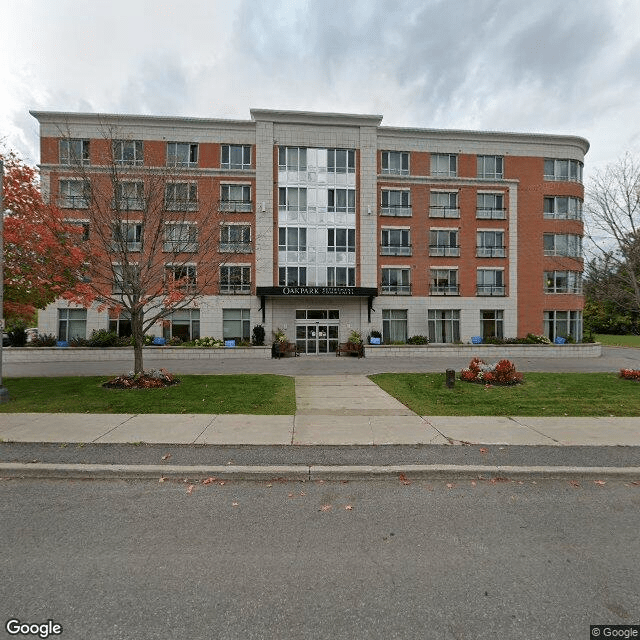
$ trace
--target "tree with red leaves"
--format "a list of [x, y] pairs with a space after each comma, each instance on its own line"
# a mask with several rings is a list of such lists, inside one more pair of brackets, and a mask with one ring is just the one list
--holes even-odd
[[76, 238], [81, 229], [65, 222], [61, 211], [55, 206], [45, 203], [40, 189], [37, 171], [23, 162], [13, 151], [0, 156], [4, 166], [3, 194], [4, 216], [4, 284], [3, 315], [9, 321], [20, 319], [31, 322], [37, 309], [42, 309], [57, 298], [68, 297], [80, 284], [85, 255]]

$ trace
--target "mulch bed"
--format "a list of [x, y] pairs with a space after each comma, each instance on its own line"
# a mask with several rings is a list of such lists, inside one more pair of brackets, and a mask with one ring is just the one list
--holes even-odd
[[102, 388], [113, 389], [139, 389], [160, 388], [172, 386], [179, 384], [180, 380], [164, 369], [145, 371], [141, 374], [136, 375], [132, 372], [114, 378], [102, 384]]

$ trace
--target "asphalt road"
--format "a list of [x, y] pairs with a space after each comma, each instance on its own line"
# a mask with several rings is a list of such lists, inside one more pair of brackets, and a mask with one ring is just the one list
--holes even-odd
[[[383, 372], [443, 372], [449, 367], [458, 371], [469, 365], [469, 358], [368, 358], [363, 359], [327, 356], [302, 356], [297, 358], [271, 359], [247, 358], [232, 358], [216, 360], [164, 360], [152, 349], [145, 351], [144, 368], [165, 367], [177, 374], [198, 374], [271, 373], [286, 375], [328, 375], [338, 373], [368, 375]], [[595, 358], [514, 358], [518, 370], [524, 372], [617, 372], [622, 368], [640, 368], [640, 348], [602, 347], [602, 356]], [[3, 363], [3, 376], [10, 377], [32, 376], [115, 375], [131, 370], [133, 366], [133, 353], [131, 357], [123, 360], [70, 363], [59, 362], [49, 363]]]
[[638, 536], [640, 486], [608, 479], [605, 484], [558, 482], [416, 482], [234, 483], [188, 486], [183, 483], [8, 481], [0, 481], [0, 554], [3, 578], [0, 582], [1, 619], [37, 623], [51, 619], [63, 627], [62, 639], [101, 640], [304, 638], [360, 639], [522, 639], [589, 638], [589, 624], [638, 624], [640, 608], [640, 540]]

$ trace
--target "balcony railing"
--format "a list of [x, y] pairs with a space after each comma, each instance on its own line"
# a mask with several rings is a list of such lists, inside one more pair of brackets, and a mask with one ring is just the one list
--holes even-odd
[[477, 296], [505, 296], [505, 286], [491, 285], [477, 285]]
[[58, 198], [58, 206], [61, 208], [84, 209], [89, 207], [89, 199], [85, 196], [63, 195]]
[[165, 241], [163, 244], [163, 252], [171, 252], [175, 253], [179, 252], [190, 253], [194, 253], [198, 251], [198, 242], [178, 241]]
[[251, 290], [251, 284], [220, 284], [220, 294], [250, 294]]
[[477, 208], [476, 213], [476, 218], [481, 219], [506, 219], [506, 209], [502, 208]]
[[126, 211], [134, 211], [144, 210], [145, 206], [145, 198], [123, 197], [121, 198], [113, 199], [111, 203], [111, 207], [115, 210]]
[[412, 245], [392, 245], [381, 245], [381, 255], [386, 256], [412, 256]]
[[143, 242], [139, 241], [130, 241], [122, 242], [115, 240], [111, 244], [110, 250], [113, 252], [127, 251], [128, 252], [138, 252], [142, 251]]
[[221, 252], [244, 253], [252, 253], [252, 247], [251, 243], [239, 242], [221, 242], [219, 250]]
[[165, 200], [165, 209], [168, 211], [198, 211], [198, 200]]
[[456, 257], [460, 255], [460, 246], [444, 245], [429, 245], [429, 256]]
[[382, 293], [384, 294], [407, 295], [411, 295], [411, 285], [385, 285], [383, 284], [381, 288]]
[[245, 213], [253, 211], [253, 205], [251, 201], [233, 200], [224, 200], [220, 202], [219, 211], [225, 213], [236, 212], [241, 213]]
[[455, 296], [459, 295], [459, 285], [430, 285], [430, 295], [450, 295]]
[[429, 217], [436, 218], [460, 218], [460, 209], [456, 208], [440, 206], [431, 206], [429, 209]]
[[384, 216], [401, 217], [412, 217], [412, 206], [388, 206], [386, 207], [382, 207], [380, 211], [380, 215]]
[[483, 258], [502, 258], [506, 257], [506, 247], [490, 246], [476, 246], [476, 257]]

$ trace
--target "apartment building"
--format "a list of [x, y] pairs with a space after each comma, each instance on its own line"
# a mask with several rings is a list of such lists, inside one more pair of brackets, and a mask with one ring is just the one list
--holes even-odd
[[[531, 333], [582, 338], [582, 241], [583, 163], [590, 144], [577, 136], [385, 127], [380, 116], [252, 109], [250, 120], [235, 120], [44, 112], [31, 112], [40, 125], [42, 188], [68, 212], [68, 219], [84, 224], [91, 243], [91, 212], [78, 181], [69, 177], [72, 165], [81, 163], [90, 177], [104, 171], [105, 151], [140, 167], [140, 179], [171, 164], [184, 178], [166, 187], [167, 206], [175, 197], [197, 210], [203, 192], [216, 194], [220, 216], [218, 252], [229, 252], [210, 287], [186, 309], [177, 311], [157, 327], [155, 335], [249, 339], [253, 326], [263, 324], [268, 341], [278, 328], [305, 353], [330, 353], [356, 329], [366, 337], [373, 329], [382, 332], [384, 342], [402, 342], [414, 335], [426, 335], [433, 343], [468, 342], [474, 337], [516, 337]], [[85, 309], [59, 301], [40, 313], [39, 329], [65, 339], [109, 327], [126, 333], [128, 319], [94, 307]], [[137, 200], [137, 186], [129, 184], [119, 196]], [[142, 229], [127, 230], [133, 243], [142, 241]], [[192, 258], [194, 273], [202, 267], [196, 246]]]

